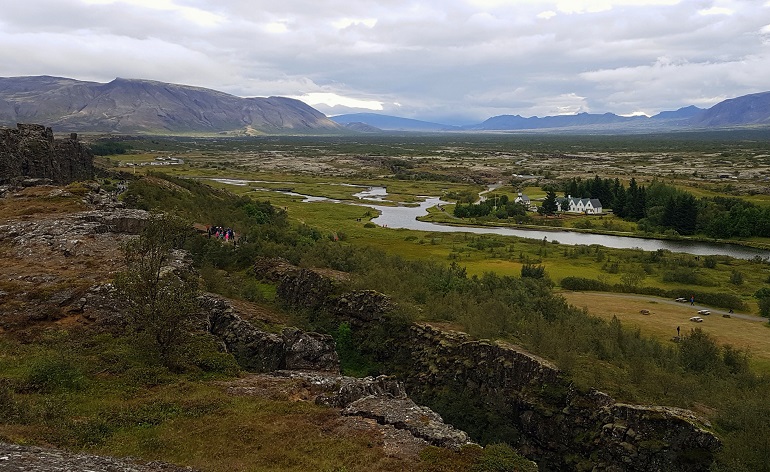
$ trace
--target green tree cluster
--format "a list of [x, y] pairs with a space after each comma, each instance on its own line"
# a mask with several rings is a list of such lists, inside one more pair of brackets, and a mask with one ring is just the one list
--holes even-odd
[[488, 196], [486, 200], [478, 203], [470, 203], [466, 204], [460, 203], [456, 204], [453, 215], [460, 218], [470, 217], [475, 218], [492, 215], [500, 219], [511, 218], [523, 219], [527, 217], [526, 208], [521, 204], [510, 201], [508, 196], [504, 194], [501, 195], [493, 194]]

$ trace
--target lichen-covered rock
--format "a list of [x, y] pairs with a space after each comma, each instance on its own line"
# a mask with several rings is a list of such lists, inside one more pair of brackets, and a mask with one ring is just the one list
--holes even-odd
[[394, 398], [373, 395], [354, 401], [343, 410], [344, 415], [353, 415], [373, 419], [381, 424], [391, 425], [399, 429], [408, 430], [413, 436], [423, 439], [432, 445], [457, 450], [464, 445], [472, 444], [466, 433], [443, 422], [441, 416], [430, 409], [418, 405], [408, 398]]
[[331, 336], [310, 332], [304, 332], [296, 328], [290, 327], [282, 330], [282, 336], [284, 343], [284, 355], [283, 368], [290, 370], [313, 370], [335, 372], [340, 372], [339, 358], [337, 354], [334, 340]]
[[[668, 407], [618, 404], [609, 396], [595, 390], [584, 392], [574, 389], [555, 367], [547, 361], [508, 344], [472, 340], [464, 333], [442, 331], [425, 325], [412, 325], [409, 346], [412, 353], [412, 364], [407, 371], [406, 385], [409, 392], [422, 401], [429, 400], [433, 391], [453, 385], [497, 408], [496, 414], [504, 416], [520, 433], [520, 442], [514, 446], [548, 470], [569, 470], [582, 469], [636, 471], [662, 470], [669, 471], [707, 471], [721, 445], [718, 438], [706, 429], [703, 422], [691, 411]], [[574, 462], [575, 457], [591, 458]]]
[[395, 398], [406, 398], [406, 392], [403, 385], [394, 378], [389, 376], [382, 375], [375, 377], [356, 378], [350, 377], [340, 377], [337, 384], [333, 389], [329, 387], [328, 392], [320, 396], [316, 399], [316, 403], [339, 408], [345, 407], [362, 398], [370, 396], [375, 396]]
[[351, 321], [351, 324], [358, 325], [372, 322], [381, 319], [394, 309], [394, 305], [388, 296], [373, 290], [364, 290], [345, 293], [331, 301], [332, 309], [336, 316]]
[[91, 180], [94, 174], [93, 155], [90, 150], [79, 142], [74, 132], [67, 139], [55, 140], [51, 128], [36, 124], [18, 124], [16, 129], [0, 128], [0, 183], [4, 183], [31, 178], [49, 179], [55, 183], [68, 183], [78, 180]]
[[[437, 329], [425, 324], [415, 324], [402, 336], [393, 336], [399, 345], [385, 347], [378, 353], [398, 352], [398, 368], [410, 396], [427, 405], [444, 404], [458, 394], [476, 401], [477, 415], [491, 414], [503, 420], [518, 442], [512, 445], [546, 470], [689, 471], [707, 471], [722, 443], [693, 413], [673, 408], [618, 404], [609, 396], [595, 390], [585, 392], [576, 390], [553, 364], [514, 345], [472, 339], [468, 334]], [[343, 293], [339, 277], [328, 277], [320, 270], [294, 269], [282, 263], [278, 295], [285, 303], [302, 308], [322, 309], [359, 329], [378, 328], [392, 310], [388, 297], [371, 291]], [[361, 398], [347, 408], [379, 421], [399, 421], [388, 419], [394, 405], [380, 406], [380, 400]]]

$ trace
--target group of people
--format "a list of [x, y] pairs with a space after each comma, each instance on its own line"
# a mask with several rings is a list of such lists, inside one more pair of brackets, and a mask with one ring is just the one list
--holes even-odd
[[218, 239], [224, 240], [226, 242], [235, 242], [235, 232], [230, 228], [226, 228], [219, 226], [213, 226], [207, 228], [208, 238], [214, 237]]

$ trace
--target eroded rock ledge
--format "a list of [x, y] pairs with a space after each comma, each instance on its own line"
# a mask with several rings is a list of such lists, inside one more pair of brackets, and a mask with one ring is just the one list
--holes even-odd
[[[464, 333], [440, 330], [426, 324], [414, 324], [393, 338], [401, 340], [399, 345], [386, 347], [391, 352], [400, 351], [398, 370], [411, 397], [428, 406], [446, 399], [446, 392], [453, 392], [478, 401], [487, 412], [501, 418], [517, 432], [518, 442], [512, 445], [546, 470], [671, 471], [707, 471], [722, 443], [708, 428], [708, 424], [690, 411], [671, 407], [634, 405], [615, 402], [609, 395], [593, 390], [586, 392], [575, 389], [553, 364], [516, 346], [474, 339]], [[293, 267], [284, 261], [260, 259], [257, 263], [263, 273], [278, 282], [278, 295], [285, 304], [312, 309], [322, 309], [360, 329], [374, 328], [389, 316], [394, 307], [388, 296], [370, 291], [346, 292], [340, 276], [327, 277], [324, 272]]]

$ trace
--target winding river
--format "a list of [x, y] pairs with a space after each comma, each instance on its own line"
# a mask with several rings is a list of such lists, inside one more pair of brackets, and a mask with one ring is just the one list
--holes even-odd
[[[375, 224], [389, 228], [448, 233], [457, 232], [480, 234], [492, 234], [558, 242], [569, 245], [600, 245], [605, 247], [630, 249], [637, 248], [647, 251], [667, 250], [698, 255], [724, 255], [744, 259], [752, 259], [758, 256], [770, 260], [770, 251], [730, 244], [679, 240], [664, 240], [586, 233], [570, 231], [554, 231], [501, 227], [481, 227], [457, 225], [445, 225], [417, 220], [417, 217], [428, 215], [428, 208], [447, 203], [436, 197], [427, 197], [417, 206], [391, 206], [377, 205], [388, 195], [385, 187], [374, 187], [360, 186], [363, 190], [355, 195], [360, 201], [356, 205], [372, 208], [380, 212], [379, 216], [371, 220]], [[288, 191], [260, 188], [258, 190], [275, 192], [304, 198], [302, 202], [315, 202], [320, 201], [344, 204], [351, 204], [350, 202], [306, 195]], [[227, 184], [245, 186], [257, 181], [226, 179], [211, 179]]]

